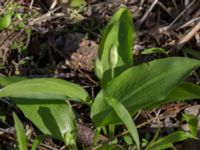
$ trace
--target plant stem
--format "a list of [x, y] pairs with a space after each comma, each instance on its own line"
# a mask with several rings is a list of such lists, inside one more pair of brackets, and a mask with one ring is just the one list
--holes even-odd
[[113, 67], [111, 70], [111, 79], [115, 78], [114, 77], [114, 73], [115, 71]]
[[114, 137], [115, 131], [115, 125], [114, 124], [110, 124], [109, 127], [109, 135], [110, 139], [112, 137]]
[[97, 128], [95, 132], [95, 135], [93, 145], [96, 145], [98, 141], [100, 133], [100, 128]]
[[[113, 124], [111, 124], [107, 127], [109, 127], [109, 137], [113, 137], [115, 132], [115, 125]], [[114, 71], [115, 71], [113, 67], [111, 70], [111, 79], [114, 79]]]

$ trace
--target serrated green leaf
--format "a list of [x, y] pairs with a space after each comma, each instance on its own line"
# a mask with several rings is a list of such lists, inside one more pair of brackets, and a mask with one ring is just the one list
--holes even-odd
[[44, 99], [44, 100], [48, 99], [52, 99], [63, 100], [70, 99], [78, 102], [82, 102], [88, 104], [89, 104], [90, 99], [89, 95], [82, 87], [78, 85], [64, 80], [51, 78], [40, 78], [38, 79], [29, 79], [11, 84], [1, 89], [0, 93], [0, 97], [25, 98], [34, 99], [36, 100], [39, 99], [39, 100]]
[[195, 139], [195, 138], [192, 134], [185, 132], [181, 131], [177, 131], [173, 133], [172, 133], [165, 137], [163, 137], [156, 141], [150, 145], [149, 144], [145, 150], [160, 150], [167, 149], [173, 147], [173, 144], [177, 142], [183, 141], [190, 138]]
[[17, 137], [18, 145], [19, 150], [28, 150], [28, 146], [25, 132], [24, 128], [21, 122], [15, 113], [13, 113], [13, 116], [15, 125], [16, 133]]
[[145, 63], [137, 66], [132, 67], [125, 71], [116, 78], [111, 81], [100, 91], [95, 100], [92, 106], [91, 111], [91, 117], [94, 122], [97, 126], [101, 126], [106, 125], [112, 123], [119, 123], [120, 119], [115, 115], [111, 108], [106, 102], [105, 97], [112, 97], [120, 101], [127, 109], [131, 115], [134, 115], [138, 110], [145, 109], [153, 105], [167, 102], [166, 98], [172, 91], [174, 89], [195, 69], [200, 65], [200, 61], [192, 59], [180, 57], [174, 57], [172, 58], [167, 58], [155, 60], [149, 63]]
[[129, 113], [125, 107], [118, 101], [113, 98], [109, 97], [111, 98], [105, 98], [107, 103], [110, 105], [120, 119], [125, 125], [129, 131], [132, 137], [136, 144], [138, 150], [140, 150], [140, 142], [138, 133], [137, 128], [132, 119]]
[[8, 27], [11, 23], [11, 14], [9, 13], [7, 14], [6, 14], [2, 17], [0, 19], [0, 30], [2, 30]]
[[109, 22], [104, 31], [99, 50], [99, 57], [104, 69], [104, 75], [102, 81], [102, 86], [104, 86], [111, 78], [112, 80], [112, 74], [111, 72], [112, 68], [110, 65], [110, 50], [113, 44], [117, 47], [118, 55], [118, 60], [117, 65], [115, 69], [115, 76], [119, 75], [122, 72], [132, 65], [133, 60], [132, 57], [132, 47], [134, 39], [134, 29], [133, 25], [132, 16], [129, 10], [125, 8], [120, 8], [114, 15], [110, 21]]

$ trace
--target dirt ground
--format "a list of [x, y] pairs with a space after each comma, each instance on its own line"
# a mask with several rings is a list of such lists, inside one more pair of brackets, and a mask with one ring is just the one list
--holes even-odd
[[[133, 48], [133, 53], [134, 63], [138, 64], [158, 58], [167, 57], [163, 54], [142, 55], [141, 52], [145, 49], [155, 47], [163, 48], [168, 52], [168, 56], [183, 56], [200, 59], [200, 0], [140, 0], [104, 0], [100, 1], [96, 0], [87, 0], [86, 6], [78, 9], [71, 9], [66, 1], [60, 1], [51, 9], [51, 2], [47, 0], [34, 1], [22, 0], [16, 1], [12, 0], [6, 1], [0, 1], [0, 15], [5, 14], [5, 3], [12, 4], [16, 3], [19, 6], [11, 6], [15, 13], [22, 13], [23, 22], [26, 26], [23, 28], [15, 28], [19, 23], [17, 19], [13, 17], [12, 24], [12, 28], [0, 31], [0, 76], [19, 76], [31, 78], [50, 77], [54, 77], [69, 80], [82, 85], [94, 96], [99, 89], [98, 81], [93, 72], [94, 67], [93, 62], [97, 56], [99, 45], [103, 30], [109, 20], [117, 9], [122, 6], [126, 6], [132, 13], [135, 27], [135, 42]], [[162, 134], [170, 132], [178, 128], [180, 113], [186, 111], [191, 111], [196, 115], [194, 110], [200, 110], [200, 106], [198, 102], [194, 101], [189, 103], [183, 102], [164, 105], [156, 110], [141, 112], [137, 118], [135, 123], [148, 122], [141, 127], [141, 133], [147, 131], [151, 133], [155, 133], [159, 123], [154, 119], [158, 113], [161, 117], [160, 121], [166, 128]], [[39, 132], [20, 112], [14, 105], [6, 101], [0, 101], [0, 112], [4, 112], [7, 118], [6, 121], [0, 121], [0, 141], [1, 149], [12, 149], [15, 145], [15, 136], [11, 113], [13, 109], [20, 114], [27, 131], [27, 135], [30, 140]], [[62, 142], [48, 138], [41, 145], [40, 150], [51, 149], [67, 149]], [[74, 105], [74, 109], [78, 110], [84, 119], [82, 120], [89, 128], [91, 124], [88, 118], [88, 110], [82, 106]], [[197, 148], [199, 144], [195, 145], [194, 141], [189, 141], [177, 145], [177, 149], [193, 149]], [[187, 79], [192, 82], [199, 84], [200, 80], [199, 72], [197, 69], [195, 78]], [[31, 34], [28, 33], [31, 29]]]

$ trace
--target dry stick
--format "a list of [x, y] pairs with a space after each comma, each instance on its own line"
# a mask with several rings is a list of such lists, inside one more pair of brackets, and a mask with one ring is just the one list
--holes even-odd
[[[11, 43], [13, 43], [24, 31], [24, 29], [22, 29], [10, 40], [7, 44], [7, 46], [11, 45]], [[5, 64], [6, 60], [6, 55], [8, 51], [8, 49], [6, 49], [3, 57], [3, 64]]]
[[195, 18], [200, 16], [200, 8], [194, 15], [193, 17]]
[[176, 10], [178, 9], [177, 5], [175, 0], [172, 0], [173, 3]]
[[11, 1], [8, 0], [8, 1], [4, 3], [4, 5], [5, 7], [0, 11], [0, 15], [2, 15], [6, 10], [9, 4], [13, 3], [14, 0], [9, 0]]
[[[46, 13], [42, 15], [37, 18], [36, 18], [29, 22], [29, 26], [31, 26], [35, 24], [47, 21], [47, 20], [52, 18], [51, 15], [52, 14], [61, 8], [62, 7], [58, 7], [52, 10], [50, 10]], [[56, 17], [61, 17], [59, 15]], [[65, 14], [61, 15], [62, 16]]]
[[81, 73], [92, 83], [96, 85], [98, 85], [98, 83], [94, 80], [86, 73], [85, 73], [79, 69], [76, 69]]
[[[90, 128], [84, 125], [77, 123], [78, 130], [77, 137], [77, 142], [79, 145], [92, 146], [93, 142], [94, 142], [95, 132]], [[5, 128], [0, 128], [0, 132], [6, 133], [7, 134], [14, 135], [15, 131], [14, 133], [14, 127], [10, 127], [12, 128], [3, 129]], [[98, 142], [104, 142], [108, 141], [108, 138], [102, 135], [100, 135], [98, 139]], [[46, 144], [42, 143], [39, 144], [42, 146], [48, 148], [52, 150], [57, 150], [57, 149]], [[33, 142], [33, 140], [30, 141]]]
[[[1, 128], [0, 127], [0, 132], [3, 132], [5, 135], [5, 133], [10, 135], [12, 136], [6, 136], [6, 138], [10, 140], [15, 141], [15, 137], [13, 136], [14, 134], [14, 127], [11, 127], [7, 129]], [[47, 148], [50, 150], [58, 150], [58, 149], [43, 143], [40, 143], [40, 146]], [[33, 144], [29, 144], [30, 148], [32, 145]], [[33, 140], [29, 140], [32, 142], [33, 142]]]
[[33, 9], [32, 8], [34, 1], [35, 0], [31, 0], [31, 2], [29, 6], [29, 9]]
[[138, 6], [142, 7], [145, 1], [146, 0], [141, 0], [140, 5]]
[[58, 0], [53, 0], [53, 1], [50, 7], [50, 10], [54, 9], [58, 2]]
[[141, 20], [139, 21], [139, 25], [141, 25], [145, 20], [148, 16], [149, 14], [155, 6], [157, 4], [158, 0], [154, 0], [154, 1], [151, 5], [149, 9], [147, 11], [143, 16]]
[[173, 17], [173, 16], [165, 6], [164, 4], [158, 1], [159, 2], [157, 2], [160, 7], [170, 16]]
[[192, 26], [197, 23], [200, 22], [200, 17], [196, 17], [198, 18], [192, 18], [194, 19], [190, 20], [184, 24], [180, 27], [177, 29], [182, 29], [187, 27]]
[[190, 41], [192, 38], [193, 37], [195, 36], [200, 29], [200, 22], [198, 23], [197, 23], [193, 29], [186, 35], [177, 43], [176, 47], [178, 50], [182, 48], [186, 42]]
[[180, 14], [172, 21], [170, 25], [167, 26], [160, 29], [162, 30], [159, 31], [163, 32], [161, 31], [166, 31], [170, 29], [171, 27], [172, 29], [172, 27], [177, 20], [191, 7], [194, 3], [196, 0], [193, 0]]

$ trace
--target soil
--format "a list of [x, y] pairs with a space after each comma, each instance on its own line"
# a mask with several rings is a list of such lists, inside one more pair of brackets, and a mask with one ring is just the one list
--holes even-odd
[[[158, 47], [165, 49], [168, 53], [168, 56], [184, 56], [199, 59], [199, 56], [187, 52], [187, 48], [199, 52], [200, 46], [200, 0], [172, 0], [168, 1], [162, 0], [140, 0], [104, 0], [100, 1], [96, 0], [87, 0], [86, 6], [80, 9], [71, 9], [69, 5], [68, 1], [59, 1], [51, 10], [52, 4], [47, 0], [33, 1], [33, 5], [29, 0], [22, 0], [16, 1], [12, 0], [8, 2], [12, 4], [17, 3], [20, 7], [14, 12], [17, 13], [25, 14], [29, 17], [24, 16], [24, 24], [31, 29], [31, 36], [28, 35], [28, 30], [19, 28], [0, 31], [0, 75], [9, 77], [14, 76], [18, 76], [31, 78], [50, 77], [60, 78], [78, 83], [85, 87], [94, 96], [99, 87], [97, 77], [93, 74], [94, 66], [94, 61], [98, 54], [98, 50], [103, 30], [109, 20], [117, 9], [122, 6], [126, 6], [132, 13], [135, 26], [135, 43], [133, 47], [133, 53], [134, 63], [138, 64], [158, 58], [167, 57], [162, 54], [142, 55], [141, 52], [147, 48]], [[176, 130], [179, 126], [180, 120], [180, 114], [189, 108], [200, 104], [195, 101], [188, 103], [178, 103], [168, 104], [154, 110], [141, 112], [136, 119], [137, 124], [148, 122], [141, 127], [141, 133], [147, 131], [155, 134], [155, 130], [151, 128], [159, 128], [161, 122], [164, 128], [163, 134]], [[12, 109], [19, 113], [22, 120], [31, 139], [40, 132], [22, 115], [22, 114], [13, 104], [4, 100], [0, 100], [0, 110], [6, 117], [5, 121], [0, 120], [0, 149], [13, 149], [16, 145], [14, 128], [12, 118]], [[67, 149], [62, 142], [49, 138], [44, 140], [39, 149]], [[83, 123], [88, 125], [79, 128], [89, 130], [89, 134], [93, 134], [91, 123], [89, 119], [82, 119]], [[82, 113], [84, 118], [88, 117], [88, 109], [75, 104], [74, 108]], [[195, 76], [188, 79], [189, 81], [199, 84], [200, 78], [198, 69]], [[0, 1], [0, 15], [4, 15], [6, 1]], [[13, 17], [12, 26], [16, 27], [19, 23], [17, 19]], [[179, 149], [183, 149], [182, 145], [188, 145], [184, 142], [175, 146]], [[158, 114], [161, 118], [159, 121], [155, 119]], [[102, 136], [102, 140], [107, 140], [106, 136]], [[85, 141], [82, 135], [80, 139]], [[193, 147], [198, 149], [196, 145]]]

